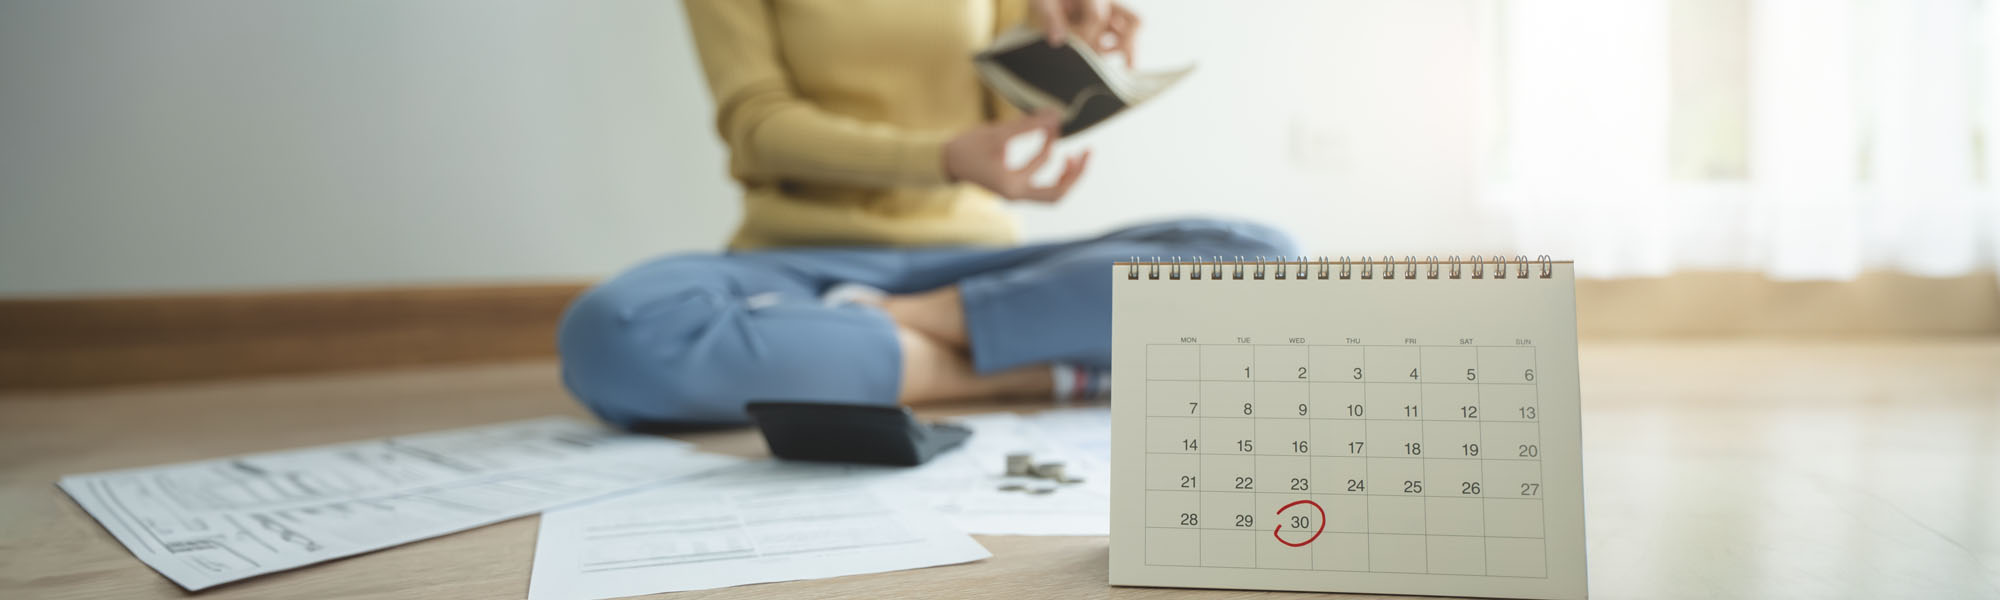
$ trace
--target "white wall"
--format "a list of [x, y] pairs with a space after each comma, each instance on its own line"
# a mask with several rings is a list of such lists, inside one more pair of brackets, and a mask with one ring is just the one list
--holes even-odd
[[[596, 278], [658, 252], [719, 248], [739, 214], [679, 4], [644, 0], [338, 0], [67, 0], [0, 0], [0, 296]], [[1021, 209], [1031, 239], [1081, 235], [1135, 220], [1186, 214], [1234, 215], [1285, 225], [1316, 251], [1354, 254], [1507, 251], [1505, 232], [1473, 207], [1481, 139], [1476, 0], [1406, 1], [1228, 3], [1133, 1], [1147, 20], [1141, 65], [1201, 64], [1181, 89], [1068, 145], [1096, 148], [1092, 170], [1062, 207]]]
[[1486, 105], [1478, 0], [1290, 0], [1247, 3], [1155, 0], [1131, 2], [1147, 23], [1140, 39], [1141, 68], [1197, 63], [1197, 73], [1158, 100], [1085, 135], [1075, 143], [1095, 148], [1092, 169], [1066, 204], [1055, 211], [1023, 210], [1030, 235], [1079, 235], [1131, 219], [1184, 214], [1221, 214], [1257, 220], [1291, 229], [1308, 251], [1336, 254], [1491, 254], [1508, 249], [1506, 228], [1475, 207], [1486, 132], [1480, 117]]

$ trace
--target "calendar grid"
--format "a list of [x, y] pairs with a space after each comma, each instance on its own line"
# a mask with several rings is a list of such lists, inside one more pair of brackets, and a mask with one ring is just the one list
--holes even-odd
[[[1363, 483], [1374, 480], [1370, 462], [1363, 457]], [[1364, 531], [1370, 540], [1374, 534], [1372, 521], [1364, 519]], [[1372, 441], [1368, 435], [1368, 428], [1364, 425], [1362, 429], [1364, 447], [1371, 447]], [[1364, 562], [1370, 571], [1374, 570], [1372, 554], [1363, 552]], [[1367, 354], [1364, 348], [1361, 354], [1361, 364], [1364, 372], [1369, 372], [1367, 364]], [[1362, 390], [1361, 405], [1365, 407], [1368, 403], [1366, 392], [1366, 386], [1364, 383]], [[1364, 506], [1371, 500], [1364, 500]], [[1308, 348], [1308, 354], [1310, 359], [1310, 348]]]
[[[1315, 414], [1309, 409], [1312, 402], [1312, 396], [1309, 384], [1308, 386], [1305, 401], [1308, 410], [1306, 416], [1308, 419], [1308, 426], [1306, 429], [1308, 443], [1314, 448], [1318, 447], [1316, 439], [1314, 438], [1313, 429], [1310, 425], [1310, 420]], [[1308, 548], [1308, 553], [1312, 564], [1318, 564], [1318, 545], [1312, 545]], [[1308, 464], [1310, 467], [1310, 457], [1307, 458]], [[1310, 478], [1310, 469], [1308, 469], [1308, 478]], [[1306, 491], [1310, 492], [1310, 488]]]
[[[1486, 538], [1494, 538], [1494, 540], [1542, 540], [1542, 536], [1460, 536], [1460, 534], [1384, 534], [1384, 536], [1412, 536], [1412, 538], [1468, 538], [1468, 540], [1486, 540]], [[1176, 526], [1145, 526], [1150, 530], [1170, 530], [1170, 532], [1183, 532], [1189, 528], [1176, 528]], [[1242, 532], [1242, 528], [1197, 528], [1206, 532]], [[1340, 534], [1360, 534], [1360, 532], [1340, 532]]]
[[[1475, 392], [1479, 405], [1483, 410], [1484, 404], [1484, 389], [1475, 388]], [[1486, 460], [1482, 459], [1480, 462], [1481, 482], [1487, 481], [1486, 472]], [[1483, 372], [1483, 365], [1479, 363], [1478, 352], [1474, 351], [1474, 360], [1475, 368]], [[1482, 547], [1486, 546], [1484, 541], [1486, 525], [1482, 518]], [[1490, 566], [1485, 566], [1485, 574], [1491, 575], [1491, 570]]]
[[[1230, 567], [1306, 571], [1383, 572], [1545, 579], [1547, 525], [1541, 483], [1538, 353], [1533, 345], [1415, 345], [1199, 344], [1146, 344], [1149, 360], [1155, 348], [1185, 348], [1195, 377], [1145, 377], [1145, 504], [1147, 535], [1191, 536], [1192, 555], [1157, 563], [1149, 553], [1147, 565]], [[1288, 498], [1287, 485], [1342, 526], [1287, 518]], [[1527, 360], [1518, 381], [1489, 381], [1484, 355], [1488, 352], [1525, 353], [1492, 368], [1507, 369]], [[1531, 572], [1498, 572], [1489, 558], [1524, 551], [1542, 555]], [[1329, 379], [1315, 353], [1322, 350], [1355, 359], [1352, 378]], [[1347, 481], [1345, 492], [1311, 484], [1344, 468], [1357, 468], [1361, 478]], [[1465, 367], [1465, 381], [1454, 381], [1456, 370], [1436, 371], [1433, 361]], [[1329, 454], [1342, 440], [1323, 435], [1347, 430], [1347, 454]], [[1258, 536], [1254, 522], [1279, 517], [1275, 530]], [[1153, 398], [1155, 384], [1176, 385], [1174, 397]], [[1489, 395], [1508, 390], [1513, 403], [1489, 404]], [[1321, 416], [1345, 397], [1349, 413]], [[1160, 479], [1154, 471], [1169, 463], [1176, 475]], [[1529, 461], [1534, 463], [1532, 481], [1521, 479]], [[1165, 444], [1155, 442], [1156, 431], [1174, 436]], [[1290, 398], [1299, 398], [1298, 416], [1290, 415]], [[1369, 362], [1379, 352], [1390, 360], [1380, 366]], [[1328, 534], [1344, 539], [1324, 553], [1319, 546], [1334, 543]], [[1178, 514], [1175, 524], [1160, 525], [1160, 517]], [[1513, 526], [1495, 531], [1495, 515]], [[1533, 536], [1518, 530], [1534, 519]], [[1211, 351], [1228, 360], [1209, 364]], [[1406, 367], [1411, 381], [1394, 380]], [[1375, 477], [1398, 479], [1385, 488]], [[1522, 509], [1533, 510], [1532, 517], [1514, 518]], [[1435, 418], [1457, 409], [1460, 418]], [[1469, 393], [1445, 392], [1467, 384]], [[1175, 505], [1194, 507], [1192, 512], [1176, 512]], [[1278, 363], [1265, 365], [1267, 351]]]
[[[1398, 571], [1376, 571], [1369, 569], [1312, 568], [1306, 569], [1279, 567], [1254, 567], [1260, 570], [1269, 570], [1311, 572], [1333, 572], [1356, 573], [1380, 572], [1397, 573], [1417, 573]], [[1498, 577], [1502, 578], [1536, 580], [1547, 578], [1544, 576], [1532, 576], [1493, 574], [1426, 573], [1428, 575], [1454, 577]], [[1437, 535], [1433, 537], [1469, 538], [1490, 537], [1503, 537], [1503, 539], [1518, 539], [1533, 540], [1542, 538], [1506, 538], [1502, 536], [1467, 536]], [[1173, 530], [1177, 528], [1149, 526], [1145, 529]], [[1148, 562], [1148, 566], [1189, 566], [1187, 565], [1163, 565]], [[1418, 536], [1407, 534], [1382, 534], [1389, 535], [1413, 537]]]
[[[1421, 539], [1424, 541], [1425, 551], [1423, 555], [1425, 563], [1424, 573], [1430, 572], [1429, 537], [1429, 499], [1424, 498], [1422, 505], [1426, 530], [1426, 535]], [[1421, 407], [1425, 405], [1422, 385], [1418, 385], [1418, 395], [1419, 417], [1421, 418], [1424, 412]], [[1418, 359], [1417, 362], [1421, 369], [1423, 352], [1423, 347], [1419, 346], [1417, 350]], [[1427, 472], [1424, 479], [1429, 479]], [[1364, 348], [1364, 356], [1367, 354]]]
[[[1547, 514], [1547, 503], [1543, 502], [1540, 506], [1543, 514], [1541, 520], [1543, 538], [1547, 537], [1546, 527], [1548, 521]], [[1544, 465], [1537, 459], [1537, 481], [1543, 481], [1545, 476]], [[1535, 422], [1537, 440], [1542, 439], [1541, 422], [1539, 418]], [[1535, 383], [1537, 405], [1539, 408], [1540, 388], [1540, 378], [1536, 378]], [[1531, 348], [1531, 354], [1534, 358], [1534, 364], [1539, 364], [1538, 349]]]
[[[1534, 384], [1522, 384], [1522, 382], [1479, 382], [1475, 384], [1471, 382], [1369, 382], [1381, 386], [1534, 386]], [[1204, 382], [1204, 380], [1167, 380], [1163, 377], [1162, 380], [1148, 380], [1148, 382]], [[1382, 346], [1382, 348], [1418, 348], [1418, 346]], [[1366, 346], [1340, 346], [1340, 348], [1366, 348]], [[1472, 348], [1472, 346], [1446, 346], [1446, 348]], [[1516, 346], [1506, 346], [1506, 348], [1516, 348]]]

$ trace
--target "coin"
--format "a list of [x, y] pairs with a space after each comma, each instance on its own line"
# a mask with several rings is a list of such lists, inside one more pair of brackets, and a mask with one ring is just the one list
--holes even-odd
[[999, 486], [999, 491], [1021, 491], [1027, 488], [1025, 485], [1020, 483], [1006, 483]]
[[1031, 476], [1033, 468], [1031, 455], [1027, 453], [1011, 453], [1006, 456], [1006, 464], [1005, 473], [1009, 476]]
[[1056, 480], [1061, 480], [1064, 476], [1064, 464], [1059, 462], [1042, 463], [1034, 467], [1033, 471], [1033, 475], [1040, 478]]

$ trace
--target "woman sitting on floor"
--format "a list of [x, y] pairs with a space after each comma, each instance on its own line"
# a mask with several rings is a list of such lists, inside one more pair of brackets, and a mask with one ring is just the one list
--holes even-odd
[[[1187, 219], [1128, 228], [1086, 240], [1015, 246], [1015, 224], [1001, 199], [1049, 203], [1062, 199], [1087, 166], [1089, 153], [1067, 159], [1054, 185], [1034, 186], [1029, 177], [1050, 159], [1060, 119], [1055, 113], [1001, 118], [968, 57], [1002, 31], [1031, 16], [1056, 41], [1071, 33], [1130, 60], [1138, 19], [1121, 5], [1095, 0], [853, 2], [849, 0], [687, 0], [685, 6], [717, 109], [717, 127], [730, 150], [730, 172], [744, 187], [745, 216], [726, 253], [666, 256], [640, 265], [586, 292], [566, 313], [559, 335], [565, 385], [599, 416], [612, 423], [732, 424], [746, 422], [745, 404], [756, 399], [915, 404], [951, 399], [1021, 396], [1089, 397], [1107, 393], [1110, 356], [1110, 265], [1121, 258], [1162, 255], [1294, 255], [1290, 241], [1273, 229], [1242, 223]], [[1009, 168], [1004, 159], [1008, 139], [1038, 129], [1048, 136], [1039, 153], [1022, 168]]]

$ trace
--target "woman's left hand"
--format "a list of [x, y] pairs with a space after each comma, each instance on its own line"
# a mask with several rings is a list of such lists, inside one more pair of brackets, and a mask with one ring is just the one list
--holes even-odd
[[[1045, 109], [1035, 114], [1021, 116], [1010, 121], [978, 125], [959, 134], [944, 145], [942, 158], [944, 170], [949, 179], [977, 184], [1004, 198], [1053, 204], [1063, 198], [1082, 174], [1090, 155], [1088, 150], [1063, 160], [1064, 167], [1057, 181], [1051, 186], [1034, 185], [1031, 180], [1053, 155], [1054, 146], [1060, 135], [1061, 113], [1054, 109]], [[1039, 130], [1044, 136], [1040, 151], [1025, 165], [1015, 169], [1006, 163], [1007, 145], [1016, 136]]]
[[1066, 36], [1076, 36], [1101, 54], [1121, 53], [1129, 69], [1135, 65], [1135, 38], [1140, 25], [1138, 16], [1120, 3], [1108, 0], [1033, 0], [1032, 7], [1034, 21], [1047, 33], [1050, 45], [1060, 45]]

